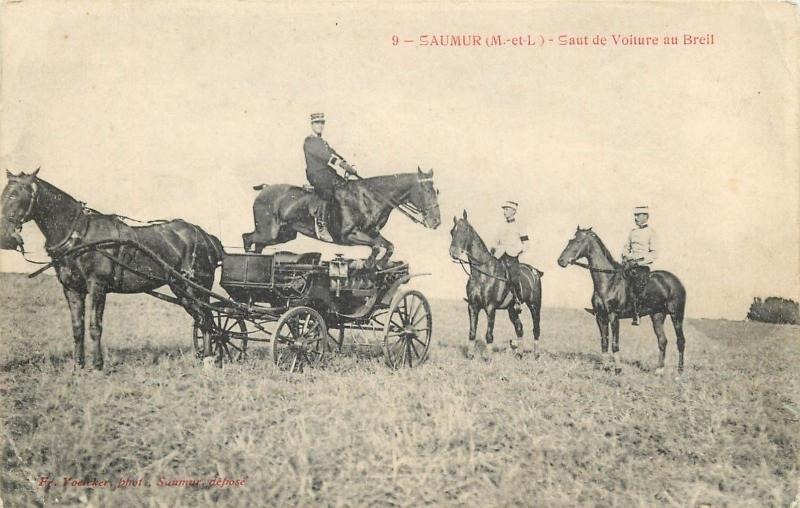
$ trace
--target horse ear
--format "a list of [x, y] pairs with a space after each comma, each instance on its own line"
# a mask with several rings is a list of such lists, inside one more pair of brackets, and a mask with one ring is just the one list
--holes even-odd
[[422, 175], [423, 173], [420, 167], [419, 166], [417, 167], [418, 173], [418, 174]]
[[432, 177], [434, 173], [433, 169], [431, 168], [429, 172], [427, 174], [428, 177]]
[[467, 220], [467, 214], [466, 210], [463, 210], [463, 219], [466, 220]]
[[453, 216], [453, 220], [454, 224], [457, 224], [457, 220], [456, 216]]
[[15, 176], [7, 169], [6, 170], [6, 174], [7, 178], [11, 179], [12, 178]]
[[29, 175], [31, 177], [35, 177], [38, 173], [40, 171], [41, 167], [38, 167], [34, 172]]
[[585, 230], [587, 231], [592, 231], [592, 227], [590, 225], [590, 227]]

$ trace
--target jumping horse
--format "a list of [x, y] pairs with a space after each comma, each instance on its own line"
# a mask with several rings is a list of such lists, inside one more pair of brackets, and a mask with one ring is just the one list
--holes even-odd
[[[74, 361], [80, 368], [84, 367], [85, 304], [87, 295], [90, 303], [89, 331], [94, 344], [93, 367], [101, 371], [103, 367], [101, 340], [106, 294], [111, 293], [149, 293], [167, 283], [177, 296], [176, 301], [197, 321], [202, 323], [212, 318], [199, 302], [208, 301], [208, 295], [200, 289], [211, 290], [215, 271], [224, 254], [220, 241], [197, 226], [181, 220], [166, 221], [141, 227], [131, 227], [115, 216], [94, 211], [53, 185], [39, 178], [38, 169], [31, 174], [22, 173], [15, 175], [7, 171], [8, 182], [1, 195], [2, 213], [0, 220], [0, 249], [25, 251], [20, 231], [25, 222], [34, 221], [45, 237], [45, 248], [51, 259], [70, 309], [74, 342]], [[169, 276], [170, 269], [177, 271], [198, 287], [176, 286]], [[207, 362], [212, 353], [209, 332], [204, 335], [204, 354]], [[128, 244], [141, 245], [160, 259], [161, 263], [132, 247]], [[81, 249], [108, 240], [107, 246]], [[111, 257], [124, 261], [125, 267], [112, 261]]]
[[[585, 229], [578, 227], [574, 237], [570, 240], [558, 259], [558, 263], [562, 268], [572, 264], [589, 269], [593, 281], [592, 310], [599, 328], [601, 339], [601, 348], [606, 366], [614, 365], [618, 372], [616, 355], [619, 351], [619, 319], [633, 318], [632, 297], [629, 292], [631, 283], [624, 275], [624, 267], [616, 261], [596, 233], [589, 228]], [[660, 351], [658, 366], [659, 371], [664, 367], [667, 342], [664, 326], [666, 315], [670, 316], [674, 327], [677, 339], [676, 343], [679, 356], [678, 370], [682, 371], [684, 367], [685, 336], [683, 330], [683, 322], [686, 299], [686, 291], [680, 280], [669, 271], [658, 270], [651, 272], [640, 307], [640, 315], [650, 315]], [[609, 337], [609, 323], [612, 331], [612, 355], [608, 356]], [[589, 263], [578, 262], [584, 257]]]
[[[523, 338], [524, 332], [522, 323], [514, 306], [515, 298], [509, 286], [508, 276], [504, 266], [492, 253], [469, 222], [466, 210], [461, 219], [453, 218], [454, 225], [450, 232], [451, 238], [449, 253], [453, 260], [469, 266], [469, 277], [466, 288], [469, 317], [469, 339], [473, 344], [474, 352], [467, 351], [468, 357], [473, 358], [475, 353], [483, 354], [487, 344], [492, 344], [494, 339], [493, 333], [496, 311], [505, 309], [514, 327], [517, 338], [522, 342], [522, 351], [526, 350]], [[542, 295], [541, 277], [543, 273], [531, 266], [523, 263], [520, 267], [523, 303], [528, 308], [532, 318], [533, 344], [534, 354], [538, 356], [538, 342], [540, 334], [540, 319]], [[487, 322], [485, 341], [475, 339], [480, 310], [486, 312]], [[513, 339], [510, 343], [512, 350], [517, 350], [519, 346]]]
[[[335, 244], [353, 246], [358, 245], [369, 246], [372, 251], [366, 262], [366, 266], [374, 266], [382, 248], [384, 253], [380, 260], [380, 266], [386, 266], [394, 250], [394, 245], [380, 234], [381, 229], [385, 226], [392, 211], [396, 208], [416, 222], [424, 224], [427, 228], [436, 229], [440, 224], [440, 215], [436, 189], [433, 184], [433, 171], [423, 172], [418, 168], [416, 172], [365, 178], [348, 182], [345, 188], [337, 191], [337, 206], [330, 207], [331, 217], [328, 222], [330, 234]], [[242, 235], [245, 251], [261, 252], [265, 246], [283, 243], [295, 239], [299, 233], [315, 239], [315, 219], [312, 212], [319, 198], [315, 193], [296, 186], [282, 184], [270, 185], [262, 184], [253, 188], [260, 191], [253, 204], [255, 231]]]

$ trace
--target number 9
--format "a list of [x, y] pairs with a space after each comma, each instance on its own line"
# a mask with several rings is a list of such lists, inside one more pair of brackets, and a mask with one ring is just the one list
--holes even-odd
[[395, 46], [399, 44], [399, 38], [397, 35], [393, 35], [392, 38], [392, 45]]

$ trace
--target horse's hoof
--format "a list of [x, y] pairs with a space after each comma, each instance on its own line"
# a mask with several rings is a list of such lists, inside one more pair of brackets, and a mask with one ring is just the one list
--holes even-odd
[[519, 344], [516, 340], [512, 339], [509, 342], [509, 346], [511, 350], [518, 350], [519, 348]]
[[208, 357], [203, 358], [203, 370], [207, 372], [211, 372], [215, 371], [216, 363], [216, 358], [210, 356]]

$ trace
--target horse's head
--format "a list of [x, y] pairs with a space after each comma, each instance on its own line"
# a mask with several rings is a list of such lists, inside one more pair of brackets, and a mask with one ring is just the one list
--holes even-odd
[[584, 229], [578, 226], [574, 237], [570, 240], [558, 259], [558, 263], [561, 267], [565, 267], [588, 254], [588, 248], [591, 238], [595, 235], [591, 228], [591, 227]]
[[0, 249], [16, 250], [22, 247], [23, 241], [20, 232], [23, 224], [31, 219], [38, 189], [36, 179], [39, 169], [30, 174], [20, 173], [17, 176], [6, 170], [8, 182], [0, 197], [0, 204], [2, 208], [2, 216], [0, 216]]
[[409, 200], [415, 208], [421, 211], [424, 225], [428, 228], [435, 229], [441, 224], [441, 220], [438, 199], [439, 190], [435, 188], [433, 181], [433, 169], [428, 172], [423, 172], [418, 166], [417, 177], [417, 184], [413, 186], [409, 195]]
[[474, 230], [467, 220], [467, 213], [464, 209], [462, 218], [458, 219], [454, 216], [453, 221], [454, 225], [450, 232], [451, 240], [449, 251], [451, 258], [455, 260], [463, 260], [464, 253], [468, 251], [468, 247], [474, 235]]

